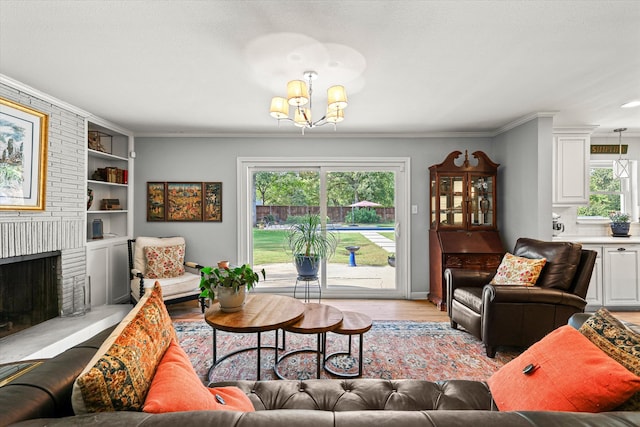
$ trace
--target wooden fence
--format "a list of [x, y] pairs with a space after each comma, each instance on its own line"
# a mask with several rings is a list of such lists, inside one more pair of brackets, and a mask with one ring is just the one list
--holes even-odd
[[[302, 216], [310, 213], [315, 214], [319, 213], [319, 206], [256, 206], [256, 217], [259, 221], [265, 217], [272, 218], [278, 223], [284, 223], [289, 216]], [[348, 206], [344, 207], [327, 207], [327, 213], [329, 218], [332, 223], [344, 223], [347, 214], [351, 212], [352, 208]], [[381, 219], [382, 222], [395, 222], [395, 207], [372, 207], [363, 209], [373, 209]]]

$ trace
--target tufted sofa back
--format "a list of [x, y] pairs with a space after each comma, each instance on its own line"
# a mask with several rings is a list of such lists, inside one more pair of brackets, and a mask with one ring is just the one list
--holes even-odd
[[488, 386], [483, 382], [455, 380], [436, 382], [412, 380], [356, 379], [358, 380], [309, 380], [297, 381], [293, 380], [277, 381], [235, 381], [231, 383], [221, 382], [209, 385], [213, 387], [232, 385], [237, 386], [247, 393], [256, 410], [297, 409], [322, 410], [327, 411], [392, 410], [404, 411], [427, 410], [496, 410]]

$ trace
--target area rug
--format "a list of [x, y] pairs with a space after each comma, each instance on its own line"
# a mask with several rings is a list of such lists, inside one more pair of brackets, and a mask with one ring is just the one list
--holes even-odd
[[[363, 378], [445, 380], [449, 379], [486, 380], [501, 367], [519, 354], [516, 350], [499, 351], [494, 359], [487, 357], [482, 343], [469, 333], [451, 328], [449, 323], [400, 321], [374, 321], [372, 329], [364, 334]], [[205, 384], [211, 381], [222, 381], [246, 379], [256, 380], [256, 350], [242, 352], [219, 362], [208, 378], [208, 372], [212, 363], [212, 329], [203, 321], [185, 321], [175, 320], [174, 324], [180, 344], [188, 355], [197, 373]], [[316, 377], [316, 354], [310, 351], [290, 355], [278, 363], [278, 372], [287, 379], [307, 379]], [[236, 334], [217, 331], [218, 358], [239, 349], [255, 346], [257, 342], [257, 334]], [[316, 347], [316, 335], [305, 335], [286, 333], [285, 353], [294, 350]], [[352, 373], [357, 371], [357, 359], [348, 355], [332, 357], [327, 363], [335, 371]], [[261, 380], [276, 379], [274, 371], [274, 349], [263, 349], [261, 357]], [[327, 354], [347, 350], [349, 339], [345, 336], [327, 333]], [[262, 346], [274, 346], [275, 332], [262, 333]], [[354, 336], [352, 344], [352, 355], [358, 356], [358, 337]], [[321, 378], [336, 378], [322, 369]], [[282, 334], [278, 340], [282, 347]], [[279, 356], [284, 352], [280, 349]]]

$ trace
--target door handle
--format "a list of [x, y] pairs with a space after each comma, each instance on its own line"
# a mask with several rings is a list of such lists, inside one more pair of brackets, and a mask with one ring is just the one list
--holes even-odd
[[621, 247], [616, 250], [618, 251], [625, 251], [626, 249], [627, 248]]

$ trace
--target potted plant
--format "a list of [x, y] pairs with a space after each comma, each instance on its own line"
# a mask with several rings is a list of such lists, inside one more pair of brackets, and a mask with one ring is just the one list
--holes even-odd
[[630, 219], [629, 214], [622, 212], [613, 212], [609, 215], [611, 222], [610, 226], [613, 236], [628, 236], [630, 225], [629, 219]]
[[[227, 312], [233, 312], [241, 310], [246, 297], [246, 290], [251, 290], [259, 281], [259, 275], [247, 264], [237, 267], [227, 267], [223, 268], [205, 267], [201, 269], [201, 277], [200, 286], [201, 292], [200, 296], [208, 299], [213, 300], [215, 296], [215, 289], [217, 289], [218, 299], [222, 311]], [[264, 280], [267, 277], [263, 268], [260, 272]]]
[[320, 260], [331, 257], [334, 253], [338, 244], [338, 239], [336, 234], [322, 226], [320, 216], [316, 214], [309, 214], [304, 216], [297, 222], [290, 227], [285, 238], [286, 243], [293, 256], [299, 276], [304, 277], [317, 277]]

